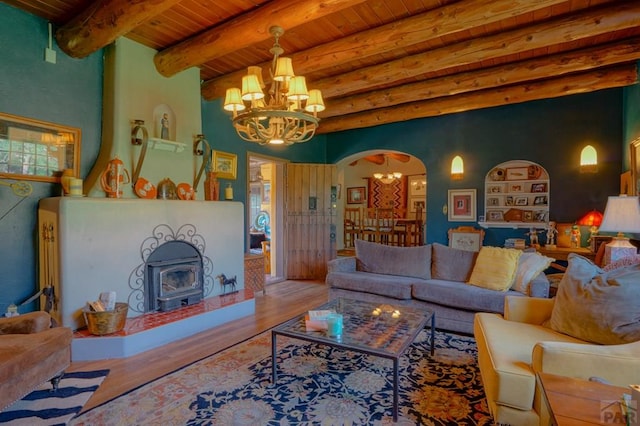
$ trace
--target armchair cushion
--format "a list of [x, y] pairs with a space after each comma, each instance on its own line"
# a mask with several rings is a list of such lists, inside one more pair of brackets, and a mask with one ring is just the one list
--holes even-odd
[[4, 318], [0, 319], [0, 335], [15, 334], [27, 334], [41, 332], [51, 327], [51, 317], [46, 312], [38, 311], [28, 313], [14, 317]]
[[555, 330], [589, 342], [611, 345], [640, 341], [640, 299], [637, 295], [640, 291], [640, 265], [625, 267], [606, 272], [584, 257], [571, 253], [568, 258], [568, 266], [559, 287], [549, 325]]

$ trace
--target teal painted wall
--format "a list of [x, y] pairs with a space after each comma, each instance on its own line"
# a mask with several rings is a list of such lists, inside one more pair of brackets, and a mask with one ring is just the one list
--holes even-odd
[[[374, 128], [346, 131], [329, 135], [327, 139], [327, 162], [335, 162], [354, 153], [375, 148], [398, 150], [416, 156], [426, 165], [427, 173], [427, 241], [447, 243], [447, 229], [470, 223], [449, 222], [441, 209], [447, 203], [447, 189], [477, 189], [478, 214], [484, 214], [484, 176], [494, 166], [508, 160], [521, 159], [533, 161], [545, 167], [551, 176], [550, 219], [559, 222], [573, 222], [593, 208], [604, 211], [607, 197], [618, 193], [621, 155], [620, 144], [622, 137], [622, 89], [613, 89], [592, 93], [480, 110], [390, 124]], [[599, 157], [599, 172], [595, 175], [579, 174], [579, 152], [588, 142], [597, 149]], [[502, 245], [506, 237], [520, 237], [527, 231], [490, 229], [486, 233], [485, 244]], [[457, 153], [463, 157], [465, 165], [465, 176], [463, 181], [451, 181], [449, 175], [451, 160]]]
[[[82, 133], [81, 160], [81, 173], [84, 178], [97, 158], [101, 134], [102, 82], [103, 67], [101, 51], [81, 60], [71, 58], [64, 54], [54, 45], [57, 55], [57, 64], [51, 64], [44, 61], [44, 51], [48, 42], [47, 21], [0, 3], [0, 92], [0, 111], [12, 114], [80, 128]], [[38, 290], [36, 258], [37, 252], [37, 205], [40, 198], [59, 195], [60, 187], [56, 184], [32, 182], [34, 190], [30, 196], [24, 199], [14, 195], [8, 187], [0, 186], [0, 315], [5, 314], [7, 305], [24, 301]], [[24, 312], [37, 308], [34, 303], [19, 309]]]

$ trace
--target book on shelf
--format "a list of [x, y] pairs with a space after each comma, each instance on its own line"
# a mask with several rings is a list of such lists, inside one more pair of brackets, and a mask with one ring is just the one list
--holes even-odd
[[511, 248], [522, 249], [526, 248], [525, 240], [524, 239], [516, 238], [509, 238], [505, 240], [505, 242], [504, 246], [507, 248]]

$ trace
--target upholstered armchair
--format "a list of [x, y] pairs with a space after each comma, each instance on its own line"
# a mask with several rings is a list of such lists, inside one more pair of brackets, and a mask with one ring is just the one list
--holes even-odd
[[0, 318], [0, 411], [15, 401], [25, 396], [35, 388], [48, 380], [52, 382], [53, 390], [57, 390], [58, 383], [65, 369], [70, 365], [72, 332], [68, 327], [51, 327], [52, 321], [48, 313], [39, 311], [8, 318]]

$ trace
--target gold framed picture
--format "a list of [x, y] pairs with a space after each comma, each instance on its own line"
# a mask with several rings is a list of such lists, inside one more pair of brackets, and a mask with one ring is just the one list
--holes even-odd
[[213, 150], [212, 155], [212, 171], [217, 172], [217, 178], [228, 179], [235, 180], [237, 176], [237, 155], [220, 151]]

